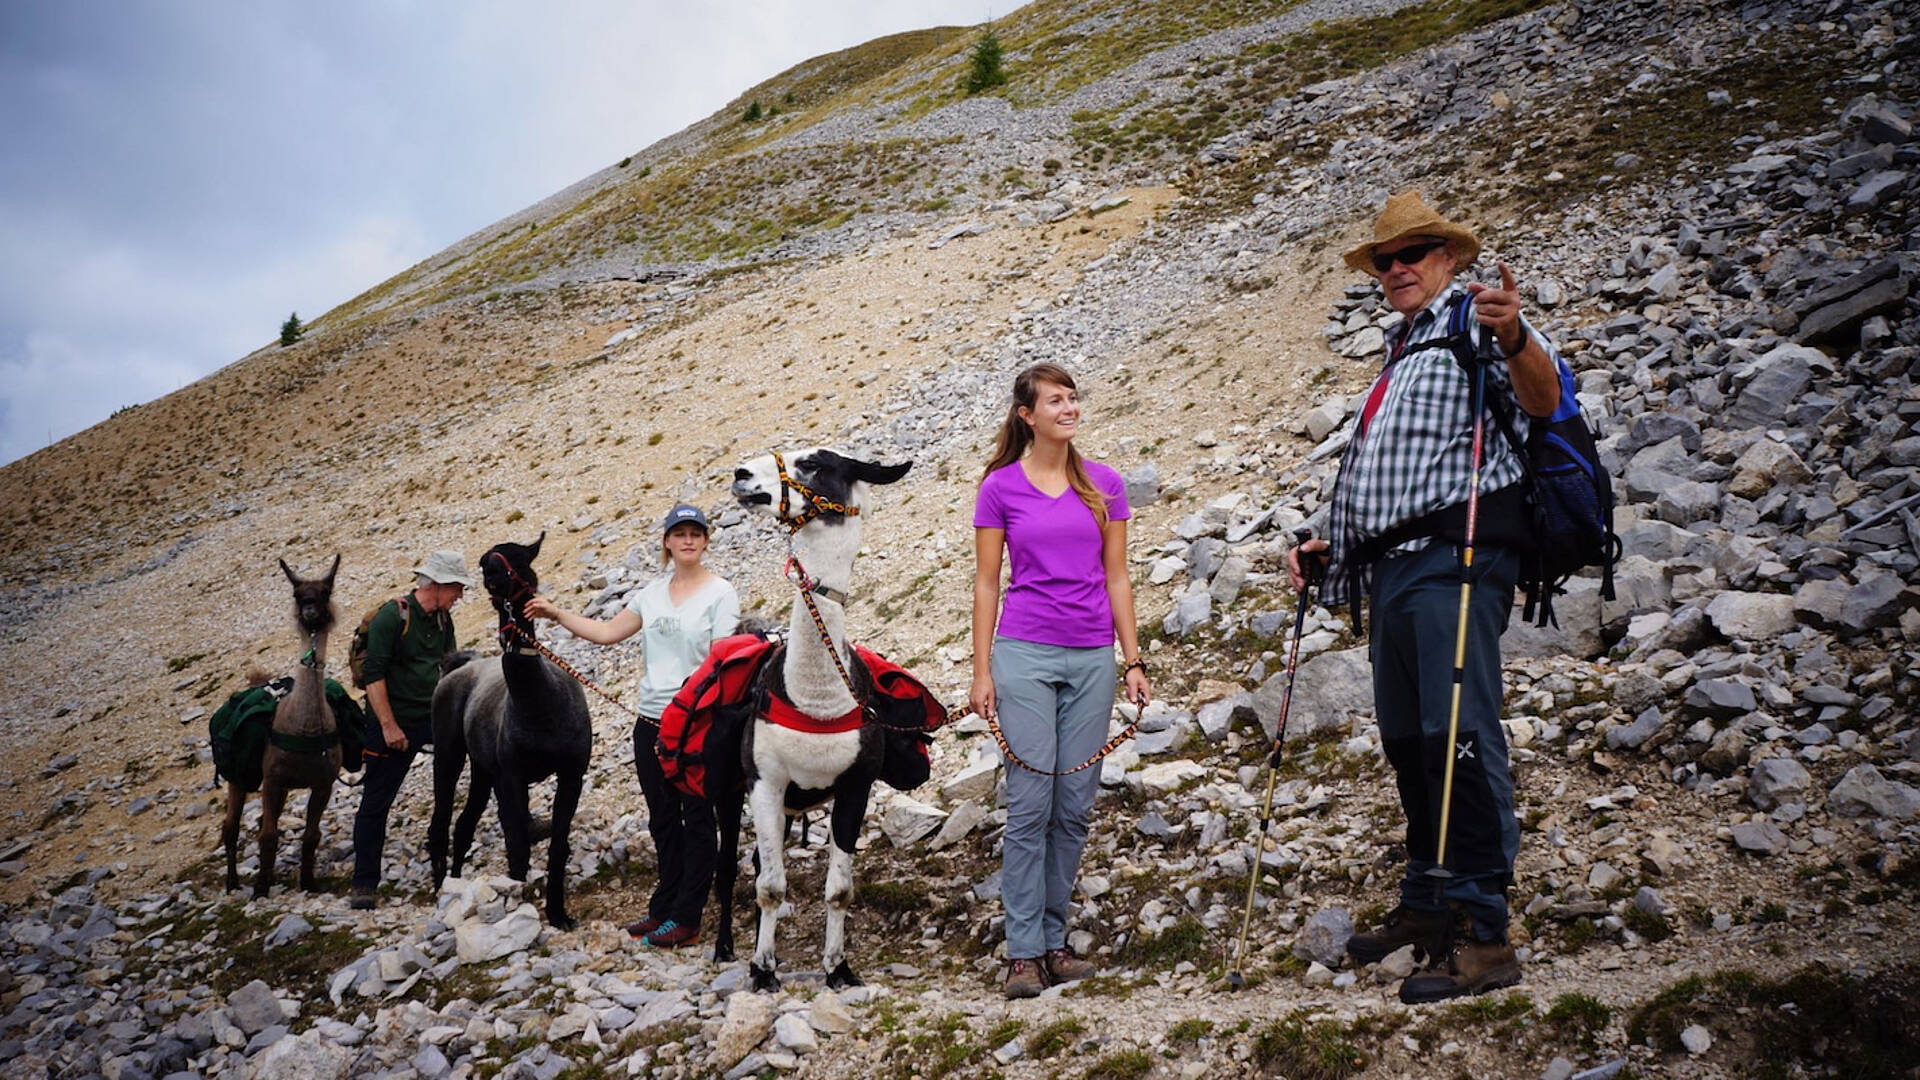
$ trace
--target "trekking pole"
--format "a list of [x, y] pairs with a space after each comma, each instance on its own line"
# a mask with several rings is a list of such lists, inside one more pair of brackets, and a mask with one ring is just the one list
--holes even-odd
[[1445, 882], [1455, 876], [1445, 865], [1450, 821], [1451, 799], [1458, 746], [1458, 731], [1463, 689], [1465, 656], [1468, 633], [1479, 490], [1484, 448], [1484, 400], [1485, 364], [1477, 361], [1473, 366], [1470, 401], [1473, 414], [1469, 487], [1461, 560], [1461, 581], [1458, 624], [1455, 643], [1446, 759], [1434, 865], [1426, 873], [1434, 879], [1435, 905], [1443, 907]]
[[[1317, 582], [1320, 564], [1317, 557], [1311, 560], [1301, 559], [1301, 570], [1306, 583], [1300, 588], [1288, 658], [1288, 677], [1282, 695], [1275, 738], [1267, 762], [1268, 779], [1258, 829], [1255, 835], [1242, 923], [1234, 954], [1234, 966], [1227, 979], [1228, 987], [1235, 991], [1244, 987], [1244, 955], [1254, 908], [1260, 862], [1267, 830], [1269, 826], [1279, 767], [1281, 763], [1284, 737], [1298, 666], [1298, 654], [1311, 590]], [[1297, 541], [1303, 543], [1312, 536], [1309, 529], [1299, 529], [1295, 534]]]

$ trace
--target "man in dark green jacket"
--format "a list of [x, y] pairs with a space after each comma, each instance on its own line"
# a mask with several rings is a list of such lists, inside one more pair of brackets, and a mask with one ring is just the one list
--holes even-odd
[[449, 610], [472, 582], [459, 551], [438, 549], [414, 569], [416, 585], [410, 594], [382, 604], [368, 626], [363, 674], [369, 709], [380, 726], [386, 747], [369, 746], [353, 832], [355, 855], [351, 907], [364, 910], [375, 907], [389, 811], [421, 745], [431, 739], [431, 699], [439, 678], [439, 661], [455, 649], [455, 633]]

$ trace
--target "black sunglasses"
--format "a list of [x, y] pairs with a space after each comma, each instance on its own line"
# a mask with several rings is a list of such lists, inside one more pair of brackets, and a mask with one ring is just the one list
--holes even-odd
[[1408, 266], [1416, 265], [1427, 257], [1434, 250], [1445, 246], [1446, 240], [1438, 240], [1409, 246], [1390, 254], [1376, 253], [1371, 256], [1371, 262], [1376, 271], [1383, 274], [1389, 271], [1396, 261]]

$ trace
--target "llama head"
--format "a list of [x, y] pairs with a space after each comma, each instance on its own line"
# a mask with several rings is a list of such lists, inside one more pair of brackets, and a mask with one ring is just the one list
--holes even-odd
[[294, 609], [297, 623], [304, 632], [317, 633], [329, 629], [335, 621], [335, 613], [331, 603], [331, 597], [341, 557], [337, 553], [326, 575], [318, 578], [304, 579], [297, 575], [282, 558], [278, 564], [293, 587]]
[[893, 483], [905, 475], [912, 464], [882, 465], [845, 456], [828, 449], [817, 447], [781, 455], [786, 468], [784, 477], [773, 453], [745, 461], [735, 469], [731, 491], [743, 507], [769, 513], [787, 523], [815, 520], [828, 525], [844, 524], [847, 515], [829, 508], [828, 503], [858, 510], [864, 504], [867, 485]]
[[522, 604], [534, 595], [539, 583], [537, 572], [533, 568], [533, 561], [538, 555], [545, 536], [544, 530], [531, 545], [504, 542], [488, 549], [479, 560], [482, 580], [496, 610], [502, 618], [518, 621], [523, 617]]

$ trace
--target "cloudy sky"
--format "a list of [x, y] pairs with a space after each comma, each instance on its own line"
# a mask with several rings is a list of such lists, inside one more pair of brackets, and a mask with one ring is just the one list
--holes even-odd
[[0, 463], [11, 461], [106, 418], [114, 409], [164, 395], [273, 340], [289, 311], [310, 319], [462, 237], [710, 113], [753, 84], [806, 58], [907, 29], [980, 23], [991, 11], [983, 0], [559, 0], [549, 5], [488, 0], [348, 0], [324, 4], [265, 0], [0, 0]]

